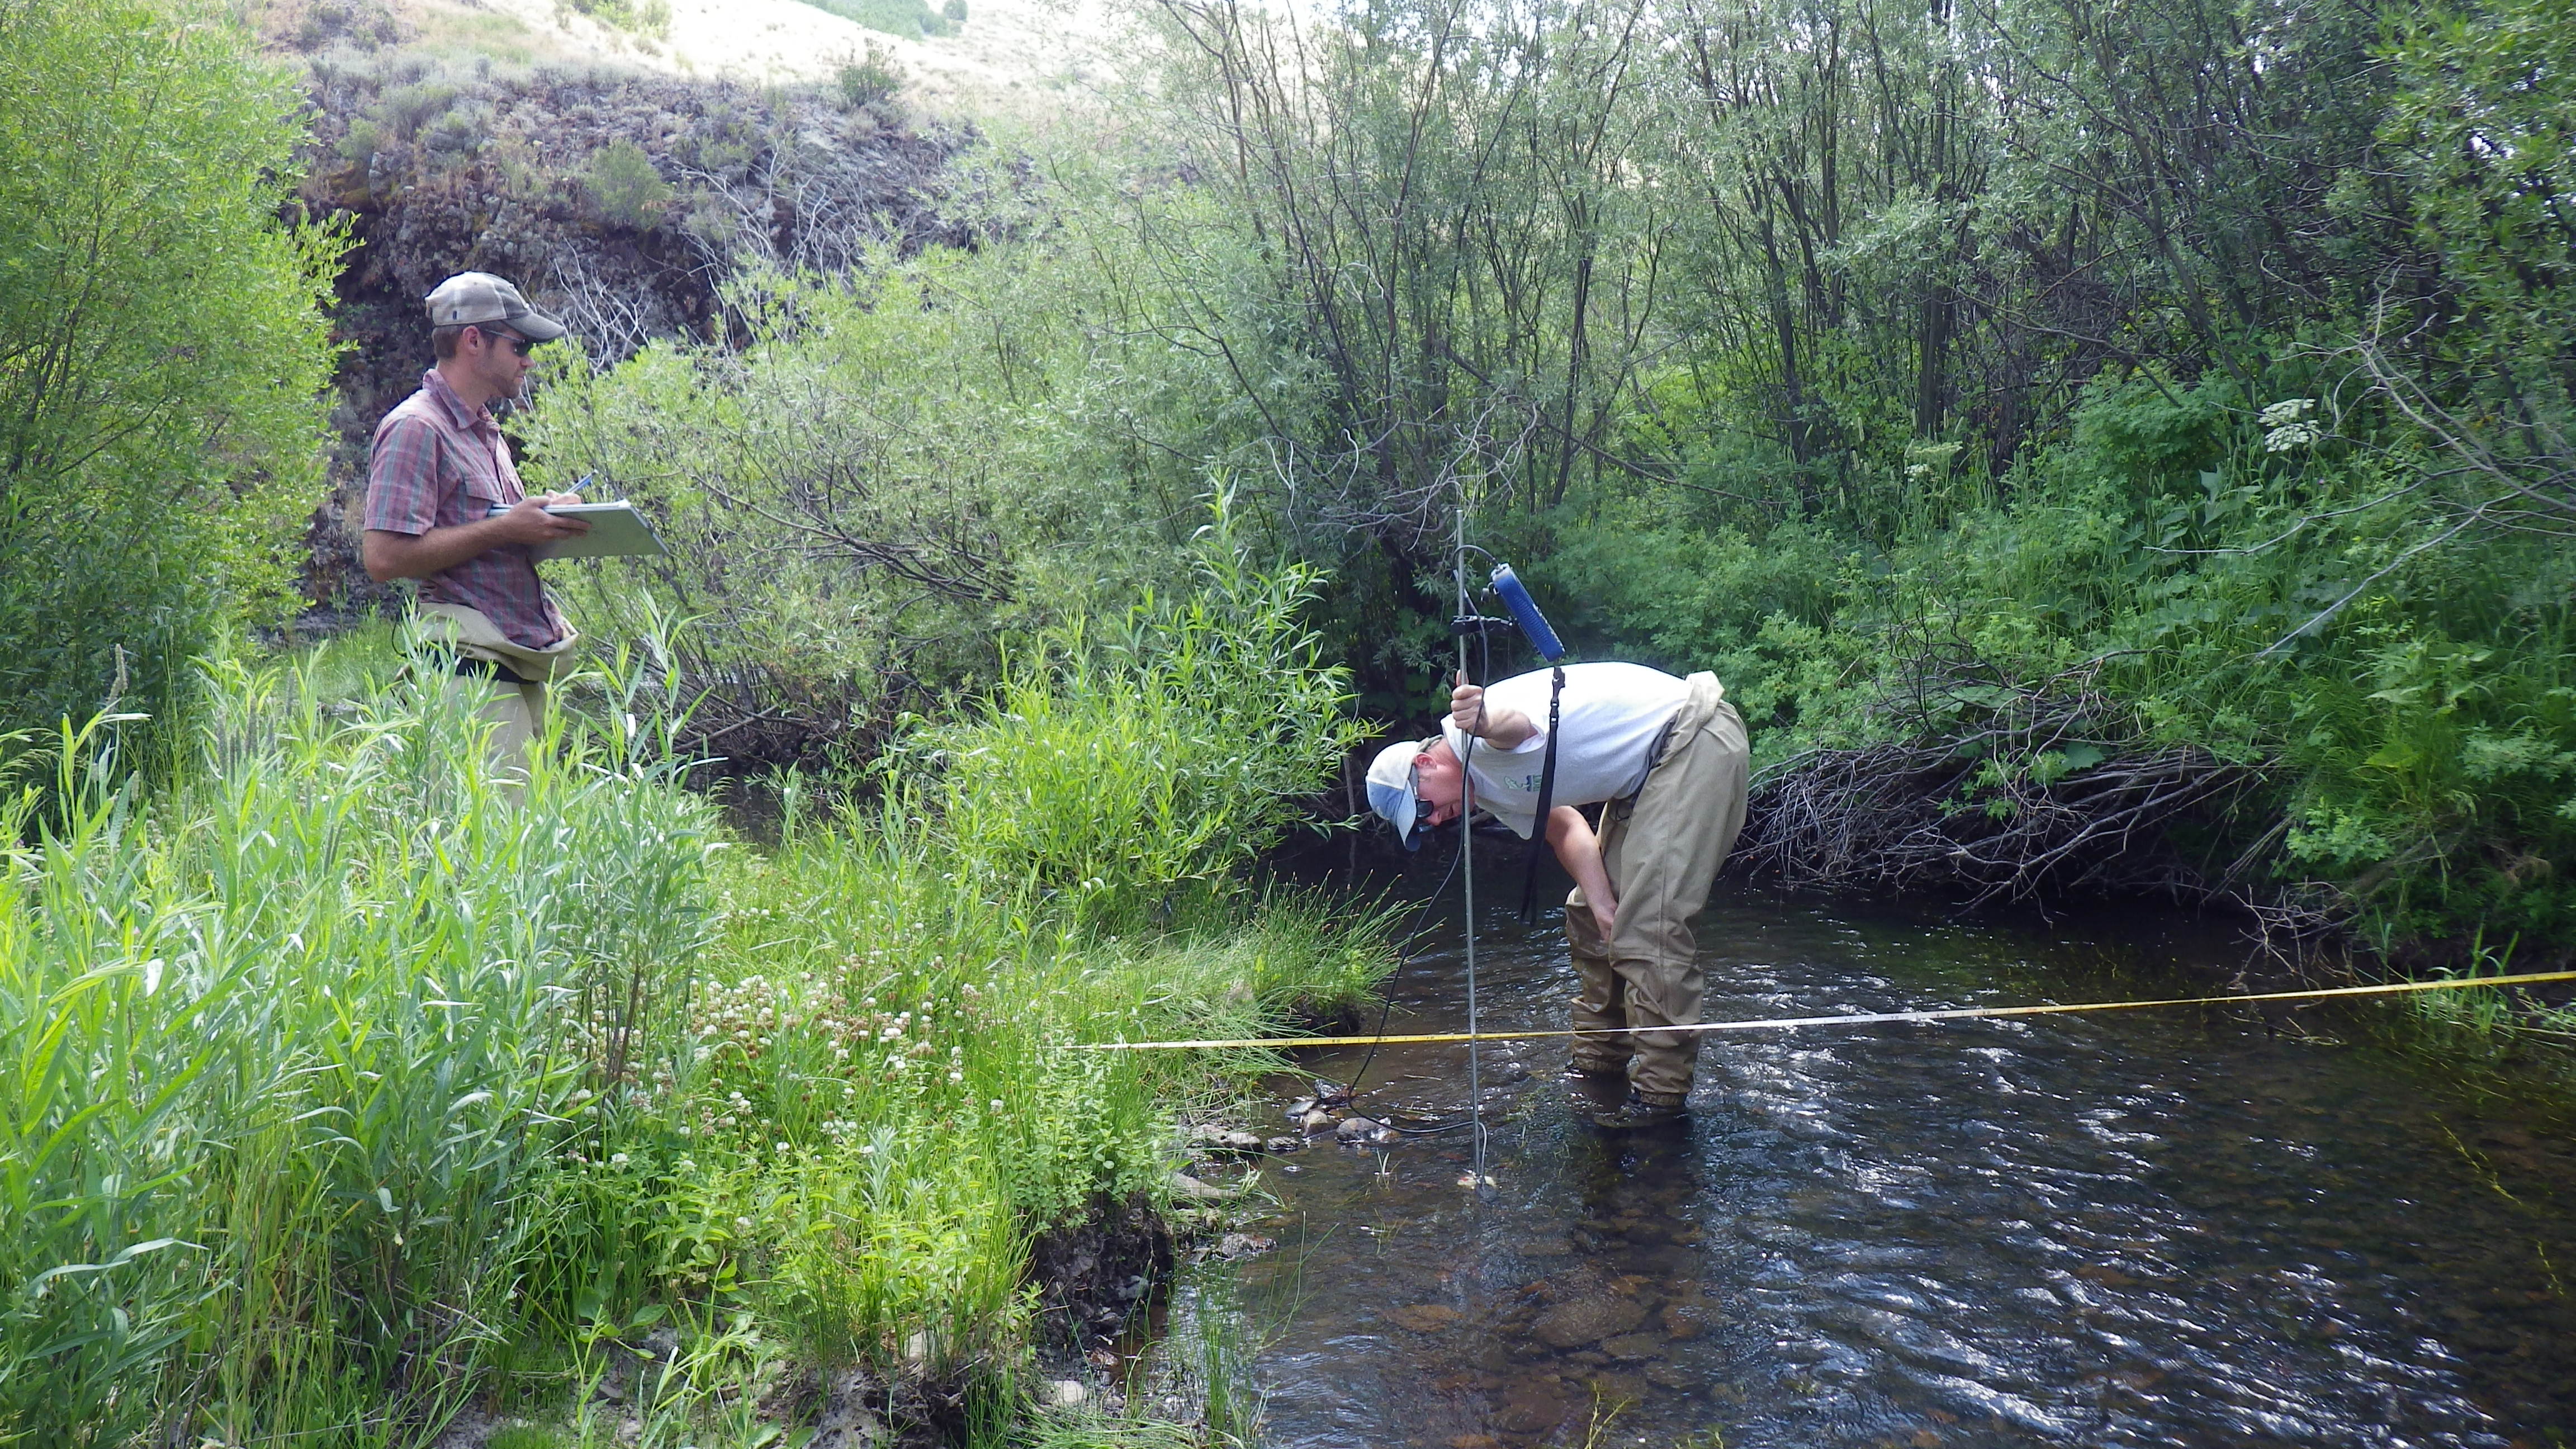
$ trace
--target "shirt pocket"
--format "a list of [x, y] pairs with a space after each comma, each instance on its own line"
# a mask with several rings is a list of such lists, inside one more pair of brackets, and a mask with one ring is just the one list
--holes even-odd
[[473, 458], [469, 449], [461, 467], [463, 474], [462, 490], [467, 522], [489, 517], [496, 508], [505, 510], [517, 502], [520, 495], [494, 472], [488, 457], [478, 460]]

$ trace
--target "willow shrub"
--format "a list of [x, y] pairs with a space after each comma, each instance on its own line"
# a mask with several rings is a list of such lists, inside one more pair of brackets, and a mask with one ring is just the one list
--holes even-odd
[[183, 704], [196, 677], [189, 661], [241, 617], [289, 609], [307, 518], [318, 499], [331, 352], [322, 311], [343, 241], [330, 229], [278, 220], [291, 195], [300, 98], [287, 71], [261, 61], [245, 31], [212, 6], [0, 0], [0, 285], [0, 732], [86, 719], [106, 707], [148, 712], [141, 736], [184, 751]]
[[1271, 575], [1250, 570], [1231, 546], [1221, 503], [1217, 539], [1201, 550], [1202, 588], [1183, 600], [1149, 598], [1108, 631], [1077, 621], [1047, 633], [1012, 662], [994, 692], [956, 721], [918, 724], [900, 746], [916, 806], [994, 891], [1062, 899], [1085, 921], [1135, 924], [1151, 912], [1169, 916], [1181, 888], [1221, 885], [1235, 868], [1279, 840], [1311, 794], [1364, 732], [1342, 713], [1349, 700], [1347, 670], [1322, 663], [1320, 639], [1299, 620], [1321, 576], [1298, 565]]
[[[1642, 500], [1600, 499], [1582, 533], [1531, 571], [1566, 600], [1574, 628], [1678, 667], [1715, 667], [1744, 711], [1762, 762], [1979, 718], [1978, 679], [2099, 692], [2094, 728], [2106, 744], [2190, 745], [2263, 772], [2261, 804], [2187, 844], [2230, 889], [2282, 890], [2339, 909], [2378, 947], [2465, 946], [2475, 938], [2562, 951], [2576, 935], [2576, 692], [2567, 552], [2545, 537], [2474, 533], [2430, 549], [2458, 515], [2425, 478], [2422, 440], [2384, 420], [2347, 416], [2342, 435], [2281, 435], [2232, 381], [2214, 376], [2188, 388], [2144, 379], [2092, 388], [2071, 435], [2014, 478], [2014, 494], [1880, 549], [1807, 519], [1784, 519], [1764, 534], [1673, 519]], [[2273, 387], [2293, 397], [2317, 382], [2285, 365]], [[1999, 769], [2050, 769], [2064, 761], [1997, 760]]]

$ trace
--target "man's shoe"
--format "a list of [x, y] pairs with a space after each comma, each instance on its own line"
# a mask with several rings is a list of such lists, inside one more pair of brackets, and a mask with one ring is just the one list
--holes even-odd
[[1591, 1119], [1597, 1127], [1609, 1132], [1632, 1132], [1667, 1126], [1682, 1121], [1688, 1113], [1683, 1101], [1662, 1102], [1648, 1099], [1632, 1091], [1617, 1109], [1594, 1112]]
[[1567, 1098], [1577, 1112], [1589, 1117], [1617, 1109], [1629, 1091], [1624, 1066], [1593, 1069], [1569, 1064], [1562, 1077]]

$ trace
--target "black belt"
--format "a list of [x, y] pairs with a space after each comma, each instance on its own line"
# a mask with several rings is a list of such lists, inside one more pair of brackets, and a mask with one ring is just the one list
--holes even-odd
[[448, 653], [448, 672], [461, 676], [471, 675], [488, 677], [500, 682], [523, 685], [539, 682], [528, 680], [507, 666], [492, 660], [455, 653]]

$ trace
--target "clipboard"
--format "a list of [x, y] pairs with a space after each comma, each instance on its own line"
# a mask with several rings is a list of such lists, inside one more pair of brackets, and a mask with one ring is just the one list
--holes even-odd
[[583, 519], [590, 524], [590, 531], [577, 537], [531, 548], [531, 557], [539, 561], [578, 558], [667, 554], [667, 550], [646, 520], [628, 501], [561, 505], [545, 509], [550, 515]]

